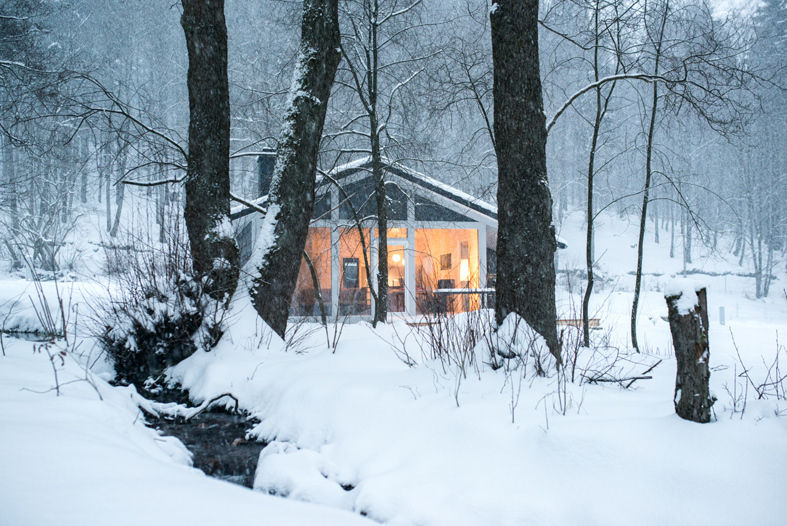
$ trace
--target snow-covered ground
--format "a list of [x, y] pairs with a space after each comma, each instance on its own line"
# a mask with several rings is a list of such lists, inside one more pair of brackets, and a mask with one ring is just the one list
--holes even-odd
[[[162, 437], [144, 427], [134, 391], [107, 385], [112, 370], [100, 358], [91, 373], [83, 365], [97, 359], [87, 338], [61, 362], [55, 358], [62, 395], [50, 390], [55, 380], [47, 351], [33, 353], [33, 342], [5, 338], [5, 354], [0, 360], [0, 524], [326, 524], [460, 525], [581, 524], [785, 524], [787, 507], [787, 401], [772, 395], [758, 400], [754, 387], [763, 381], [787, 332], [783, 263], [769, 299], [752, 299], [753, 279], [736, 276], [692, 276], [708, 286], [711, 318], [711, 389], [717, 397], [714, 422], [702, 425], [683, 421], [673, 413], [674, 368], [663, 291], [683, 265], [680, 259], [667, 258], [668, 247], [648, 241], [646, 271], [661, 276], [647, 276], [640, 308], [641, 356], [627, 351], [635, 230], [614, 216], [605, 216], [596, 243], [602, 277], [591, 309], [602, 325], [594, 334], [596, 350], [580, 349], [573, 383], [551, 372], [546, 378], [534, 376], [531, 360], [525, 375], [476, 362], [467, 367], [465, 378], [457, 365], [427, 357], [419, 330], [398, 321], [373, 331], [367, 324], [344, 325], [335, 351], [327, 348], [325, 332], [315, 325], [303, 325], [289, 346], [259, 326], [244, 294], [238, 294], [230, 318], [230, 330], [214, 352], [196, 354], [171, 370], [172, 377], [190, 389], [195, 403], [231, 391], [245, 408], [262, 421], [253, 432], [272, 443], [262, 451], [254, 492], [209, 478], [189, 466], [188, 454], [176, 440]], [[583, 260], [581, 215], [569, 216], [560, 234], [570, 245], [560, 256], [560, 269], [582, 269]], [[662, 359], [646, 378], [625, 389], [614, 383], [592, 384], [581, 379], [618, 358], [611, 375], [639, 375]], [[35, 313], [23, 306], [22, 281], [9, 278], [0, 284], [0, 304], [21, 296], [16, 326], [36, 325]], [[563, 277], [557, 303], [563, 317], [578, 317], [582, 282], [568, 284]], [[696, 248], [694, 268], [715, 272], [748, 272], [731, 261]], [[74, 302], [101, 292], [106, 285], [82, 282], [75, 285]], [[484, 342], [479, 342], [474, 356], [484, 358]], [[781, 349], [782, 371], [787, 367], [787, 352]], [[753, 382], [739, 376], [745, 365]]]

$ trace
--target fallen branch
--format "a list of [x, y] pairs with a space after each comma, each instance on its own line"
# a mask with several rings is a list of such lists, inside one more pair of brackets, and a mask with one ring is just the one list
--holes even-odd
[[234, 400], [235, 404], [234, 412], [237, 413], [239, 412], [239, 401], [235, 396], [230, 393], [224, 393], [224, 394], [217, 396], [210, 400], [200, 405], [195, 411], [184, 418], [185, 421], [188, 421], [205, 411], [211, 405], [221, 399], [221, 398], [228, 397]]
[[584, 375], [582, 376], [590, 383], [622, 383], [626, 381], [631, 381], [624, 387], [628, 388], [633, 382], [637, 380], [641, 380], [652, 379], [652, 376], [639, 376], [620, 378], [589, 377]]
[[[642, 375], [646, 375], [658, 366], [664, 360], [660, 359], [658, 361], [646, 370], [641, 373]], [[641, 379], [649, 379], [652, 377], [648, 376], [647, 378], [635, 378], [630, 381], [625, 387], [625, 388], [629, 388], [636, 380]]]

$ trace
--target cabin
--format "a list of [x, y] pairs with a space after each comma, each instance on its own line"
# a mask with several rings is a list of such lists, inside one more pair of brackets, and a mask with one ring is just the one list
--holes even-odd
[[[389, 314], [411, 317], [439, 312], [450, 313], [463, 312], [493, 305], [496, 266], [497, 210], [495, 206], [403, 165], [384, 160], [389, 222], [387, 233], [388, 261]], [[374, 311], [372, 287], [376, 287], [378, 233], [374, 219], [364, 219], [377, 214], [370, 157], [340, 166], [329, 173], [342, 188], [324, 178], [318, 179], [313, 217], [305, 248], [314, 269], [314, 277], [305, 259], [300, 264], [300, 271], [291, 305], [291, 316], [320, 316], [319, 296], [328, 316], [368, 318]], [[262, 222], [262, 214], [249, 208], [237, 207], [232, 212], [243, 264], [249, 259]], [[260, 195], [266, 194], [273, 166], [272, 156], [262, 156], [258, 161]], [[266, 198], [262, 197], [254, 203], [264, 207]]]

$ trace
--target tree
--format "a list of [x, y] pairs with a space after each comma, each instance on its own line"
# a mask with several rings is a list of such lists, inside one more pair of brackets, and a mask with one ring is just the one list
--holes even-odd
[[414, 53], [413, 30], [422, 25], [409, 19], [416, 14], [422, 0], [413, 0], [402, 3], [397, 0], [354, 0], [345, 2], [346, 8], [344, 13], [351, 28], [342, 38], [342, 51], [349, 78], [341, 83], [351, 89], [361, 104], [361, 111], [346, 122], [339, 133], [361, 137], [366, 144], [361, 148], [370, 154], [376, 216], [377, 236], [377, 276], [376, 291], [373, 291], [374, 305], [373, 325], [386, 321], [388, 310], [388, 244], [387, 240], [388, 210], [387, 184], [383, 164], [386, 137], [391, 143], [392, 134], [390, 129], [396, 100], [420, 71], [413, 67], [424, 58]]
[[[693, 116], [715, 131], [724, 134], [731, 134], [741, 131], [745, 116], [750, 112], [748, 97], [751, 82], [758, 76], [741, 60], [749, 49], [736, 33], [735, 25], [728, 19], [723, 24], [715, 20], [709, 6], [704, 2], [698, 5], [678, 0], [663, 0], [645, 3], [642, 12], [642, 23], [645, 37], [641, 50], [643, 67], [651, 67], [651, 86], [648, 100], [645, 154], [645, 178], [642, 195], [634, 295], [631, 313], [631, 341], [634, 348], [639, 351], [637, 336], [637, 316], [643, 269], [645, 231], [652, 179], [655, 173], [654, 156], [657, 128], [665, 119], [659, 113], [660, 107], [664, 114]], [[659, 172], [677, 195], [677, 199], [689, 214], [690, 207], [676, 182], [665, 170]]]
[[256, 249], [257, 274], [253, 278], [251, 294], [253, 304], [260, 317], [279, 335], [283, 337], [286, 329], [290, 303], [296, 284], [300, 263], [313, 210], [316, 173], [319, 148], [330, 93], [340, 58], [339, 45], [338, 0], [304, 0], [300, 49], [290, 94], [291, 99], [283, 125], [269, 197], [269, 205], [264, 222], [263, 240]]
[[[596, 158], [602, 122], [607, 113], [617, 82], [611, 81], [608, 88], [600, 84], [602, 64], [600, 58], [600, 52], [604, 51], [602, 40], [608, 33], [615, 66], [613, 76], [619, 74], [623, 65], [619, 44], [621, 19], [618, 10], [618, 5], [616, 1], [608, 3], [595, 0], [592, 6], [593, 17], [592, 42], [592, 61], [595, 101], [594, 117], [592, 123], [593, 129], [588, 157], [587, 180], [586, 246], [586, 264], [587, 284], [582, 304], [583, 345], [590, 347], [589, 306], [594, 283], [593, 267], [594, 263], [594, 185], [597, 168], [596, 163]], [[606, 21], [601, 18], [603, 10], [612, 8], [614, 16], [610, 21]], [[613, 34], [613, 27], [617, 29]]]
[[182, 0], [183, 10], [181, 21], [185, 34], [189, 58], [188, 81], [190, 115], [189, 128], [189, 142], [185, 188], [186, 194], [184, 217], [188, 231], [194, 270], [198, 278], [205, 280], [204, 291], [214, 299], [228, 303], [237, 286], [239, 253], [229, 218], [230, 206], [229, 153], [230, 115], [227, 64], [227, 36], [223, 0]]
[[542, 98], [538, 50], [538, 0], [494, 0], [490, 14], [494, 72], [494, 130], [498, 169], [498, 221], [496, 303], [495, 312], [498, 325], [511, 313], [519, 314], [544, 338], [557, 362], [561, 363], [556, 327], [555, 282], [554, 254], [556, 249], [555, 231], [552, 222], [552, 201], [546, 174], [546, 130]]
[[[651, 103], [646, 143], [645, 164], [645, 179], [642, 200], [641, 214], [637, 253], [637, 263], [634, 294], [631, 315], [631, 336], [632, 346], [639, 352], [637, 337], [637, 315], [641, 284], [644, 244], [644, 240], [650, 189], [653, 172], [652, 166], [653, 150], [659, 96], [658, 91], [659, 84], [655, 81], [652, 85]], [[664, 1], [661, 17], [656, 36], [652, 36], [648, 33], [653, 50], [653, 75], [658, 76], [660, 72], [660, 65], [662, 58], [662, 49], [664, 42], [664, 35], [670, 7], [669, 0]]]

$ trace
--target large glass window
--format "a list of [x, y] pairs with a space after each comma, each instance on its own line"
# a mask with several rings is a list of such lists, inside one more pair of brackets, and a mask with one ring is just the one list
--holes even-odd
[[467, 293], [479, 287], [478, 231], [474, 229], [416, 229], [415, 238], [416, 309], [419, 314], [434, 312], [460, 312], [479, 308], [478, 293]]
[[366, 260], [364, 257], [360, 235], [356, 227], [341, 229], [339, 239], [339, 270], [340, 274], [339, 315], [369, 315], [371, 311], [370, 295], [366, 263], [369, 256], [369, 229], [363, 229], [364, 242], [366, 249]]
[[389, 312], [405, 312], [405, 250], [403, 246], [399, 245], [388, 245], [388, 290]]
[[[320, 293], [327, 315], [331, 315], [331, 234], [329, 228], [309, 228], [305, 247], [305, 251], [313, 265]], [[295, 315], [308, 316], [320, 316], [319, 302], [314, 285], [314, 280], [305, 258], [302, 258], [295, 290], [291, 304], [291, 313]]]

